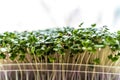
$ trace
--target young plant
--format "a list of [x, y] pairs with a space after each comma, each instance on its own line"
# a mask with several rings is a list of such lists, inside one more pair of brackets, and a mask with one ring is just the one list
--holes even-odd
[[[68, 27], [51, 29], [42, 30], [27, 32], [29, 31], [19, 32], [5, 32], [0, 34], [0, 58], [3, 64], [5, 63], [9, 64], [10, 63], [17, 63], [19, 67], [20, 70], [21, 68], [20, 63], [45, 63], [47, 64], [43, 66], [41, 65], [41, 69], [48, 68], [49, 68], [48, 63], [52, 63], [53, 64], [52, 67], [53, 70], [56, 69], [55, 65], [56, 63], [63, 64], [59, 67], [62, 69], [69, 69], [73, 70], [76, 69], [76, 67], [77, 66], [73, 65], [70, 67], [69, 65], [65, 66], [63, 65], [64, 63], [69, 64], [85, 64], [86, 66], [84, 69], [86, 72], [89, 68], [91, 71], [95, 71], [97, 69], [95, 68], [92, 69], [87, 66], [91, 64], [96, 65], [101, 65], [106, 66], [106, 65], [111, 67], [114, 66], [119, 66], [120, 58], [119, 60], [120, 54], [120, 31], [114, 32], [115, 33], [110, 32], [108, 28], [105, 26], [101, 27], [103, 28], [98, 28], [97, 29], [96, 24], [92, 24], [90, 27], [84, 28], [82, 27], [83, 23], [81, 23], [77, 29], [75, 28]], [[52, 72], [52, 76], [49, 78], [53, 79], [51, 78], [55, 79], [56, 73], [57, 72]], [[34, 65], [34, 66], [31, 67], [34, 69], [39, 69], [39, 67]], [[65, 79], [65, 72], [62, 72], [63, 80]], [[73, 78], [76, 73], [73, 72], [71, 78], [72, 80]], [[87, 80], [88, 73], [86, 73], [85, 76], [85, 80]], [[83, 68], [80, 66], [78, 67], [78, 71], [79, 71]], [[103, 72], [105, 71], [109, 72], [111, 70], [109, 69], [105, 70], [103, 70]], [[94, 79], [94, 75], [95, 77], [94, 73], [92, 78]], [[38, 72], [37, 74], [39, 75], [40, 73]], [[36, 74], [35, 72], [34, 75]]]

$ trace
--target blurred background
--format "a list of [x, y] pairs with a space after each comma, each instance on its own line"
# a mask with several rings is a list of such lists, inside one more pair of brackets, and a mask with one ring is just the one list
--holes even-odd
[[84, 22], [84, 26], [88, 28], [91, 24], [96, 23], [98, 27], [102, 27], [103, 25], [107, 25], [110, 30], [113, 31], [120, 30], [120, 1], [118, 0], [0, 0], [0, 32], [9, 31], [16, 31], [14, 30], [20, 31], [29, 30], [27, 31], [42, 29], [50, 28], [67, 26], [76, 27], [82, 22]]

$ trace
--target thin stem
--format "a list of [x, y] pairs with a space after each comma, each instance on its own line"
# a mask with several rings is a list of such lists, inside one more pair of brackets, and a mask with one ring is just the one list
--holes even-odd
[[[31, 55], [26, 55], [27, 57], [26, 58], [28, 62], [29, 64], [30, 62], [31, 68], [32, 69], [34, 69], [34, 67], [31, 62], [32, 58], [31, 60]], [[35, 72], [33, 71], [34, 76], [35, 76]]]
[[21, 66], [20, 66], [18, 61], [16, 60], [15, 60], [18, 66], [21, 76], [21, 80], [22, 80], [23, 77], [22, 72]]
[[87, 74], [88, 65], [87, 67], [89, 61], [92, 54], [91, 52], [89, 55], [88, 53], [88, 56], [86, 60], [86, 63], [85, 72], [86, 70], [85, 75], [85, 80], [87, 80], [87, 76], [88, 72]]

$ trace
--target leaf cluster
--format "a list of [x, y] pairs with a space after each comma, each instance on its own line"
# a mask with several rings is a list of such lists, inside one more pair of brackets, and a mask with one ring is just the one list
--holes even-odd
[[[34, 56], [35, 55], [38, 59], [42, 58], [44, 60], [46, 55], [48, 57], [48, 61], [53, 62], [59, 57], [52, 57], [49, 55], [59, 55], [63, 56], [67, 54], [70, 54], [70, 56], [84, 53], [86, 51], [90, 53], [90, 54], [94, 54], [98, 51], [96, 50], [102, 49], [106, 47], [109, 47], [113, 52], [118, 51], [118, 53], [116, 54], [112, 54], [112, 53], [108, 56], [106, 56], [106, 54], [103, 55], [109, 58], [108, 59], [112, 60], [113, 62], [118, 60], [120, 55], [119, 53], [120, 51], [120, 31], [112, 33], [109, 30], [106, 26], [104, 26], [101, 28], [94, 27], [96, 26], [96, 24], [92, 24], [90, 27], [86, 28], [82, 28], [82, 23], [78, 29], [69, 27], [59, 28], [42, 30], [34, 31], [28, 32], [30, 31], [18, 32], [5, 32], [0, 34], [0, 58], [3, 59], [9, 58], [10, 59], [14, 61], [15, 60], [24, 61], [28, 55]], [[95, 58], [94, 62], [99, 63], [99, 58]]]

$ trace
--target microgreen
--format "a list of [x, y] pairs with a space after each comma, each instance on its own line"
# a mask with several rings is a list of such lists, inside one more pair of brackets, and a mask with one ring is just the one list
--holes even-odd
[[[66, 60], [67, 57], [72, 55], [74, 59], [76, 58], [78, 58], [74, 56], [83, 56], [83, 53], [85, 58], [81, 59], [82, 57], [77, 57], [79, 58], [81, 58], [76, 60], [82, 60], [86, 59], [86, 57], [89, 57], [90, 59], [91, 62], [89, 63], [93, 63], [100, 64], [102, 57], [99, 55], [106, 56], [104, 57], [115, 62], [119, 60], [119, 58], [120, 54], [115, 53], [120, 51], [120, 31], [114, 32], [115, 33], [110, 32], [108, 28], [105, 26], [101, 27], [103, 28], [98, 28], [97, 29], [96, 24], [93, 24], [89, 27], [85, 28], [81, 27], [83, 24], [82, 22], [76, 30], [76, 28], [68, 27], [58, 28], [42, 30], [34, 31], [28, 32], [30, 31], [18, 32], [5, 32], [0, 34], [0, 50], [4, 48], [7, 50], [4, 52], [1, 51], [0, 54], [0, 58], [2, 59], [6, 59], [6, 55], [9, 59], [13, 60], [18, 59], [18, 61], [23, 61], [23, 63], [26, 58], [27, 60], [27, 56], [36, 56], [37, 59], [41, 59], [37, 61], [40, 61], [44, 56], [44, 58], [47, 56], [49, 62], [55, 62], [59, 61], [60, 54], [62, 56], [64, 60], [61, 62], [65, 62], [63, 61]], [[110, 52], [102, 52], [102, 50], [104, 51], [108, 46]], [[77, 62], [74, 63], [83, 62], [84, 64], [84, 61], [79, 61]], [[65, 61], [66, 62], [72, 62], [70, 61]], [[115, 54], [113, 54], [109, 53], [111, 52]], [[88, 56], [92, 55], [92, 57], [91, 57]], [[112, 56], [115, 55], [116, 54], [116, 56]], [[98, 58], [95, 57], [97, 56]], [[95, 54], [92, 54], [93, 53]], [[54, 57], [51, 57], [52, 56]], [[95, 59], [92, 59], [93, 58]]]

